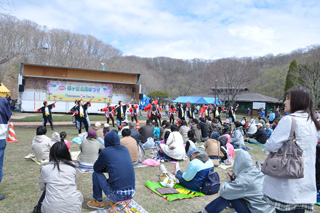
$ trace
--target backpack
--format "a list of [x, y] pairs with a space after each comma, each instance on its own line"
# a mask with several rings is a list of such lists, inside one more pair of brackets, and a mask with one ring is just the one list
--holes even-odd
[[210, 195], [214, 194], [218, 192], [220, 188], [220, 180], [219, 176], [217, 172], [214, 172], [214, 168], [213, 167], [209, 170], [208, 174], [207, 178], [206, 178], [201, 190], [201, 192], [205, 194], [206, 195]]

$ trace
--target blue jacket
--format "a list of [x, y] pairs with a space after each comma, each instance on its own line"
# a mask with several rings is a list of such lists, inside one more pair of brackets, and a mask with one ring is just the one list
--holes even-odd
[[109, 177], [107, 181], [113, 191], [131, 188], [135, 187], [135, 174], [130, 155], [128, 149], [124, 146], [120, 145], [120, 139], [118, 135], [113, 130], [105, 135], [104, 142], [105, 140], [105, 148], [101, 152], [97, 160], [94, 165], [94, 171], [100, 173], [105, 172], [109, 174]]
[[10, 105], [8, 104], [6, 99], [2, 97], [0, 97], [0, 140], [6, 139], [6, 136], [8, 128], [8, 121], [10, 120], [12, 112], [11, 114], [11, 112]]
[[269, 122], [270, 120], [272, 122], [275, 118], [275, 113], [271, 112], [273, 113], [270, 113], [268, 120], [269, 118]]

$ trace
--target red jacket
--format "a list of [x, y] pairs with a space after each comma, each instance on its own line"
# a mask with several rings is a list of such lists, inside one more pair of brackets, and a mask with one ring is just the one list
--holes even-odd
[[[151, 118], [151, 114], [152, 106], [150, 103], [144, 108], [144, 111], [147, 111], [148, 118]], [[159, 100], [155, 100], [154, 103], [154, 105], [157, 105], [158, 101]]]

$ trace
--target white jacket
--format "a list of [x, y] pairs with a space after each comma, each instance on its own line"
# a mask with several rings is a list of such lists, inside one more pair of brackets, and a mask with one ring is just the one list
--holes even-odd
[[[315, 170], [316, 148], [318, 140], [318, 133], [314, 124], [310, 117], [308, 120], [308, 114], [301, 111], [298, 111], [290, 115], [293, 115], [296, 121], [296, 138], [297, 144], [303, 149], [304, 173], [304, 178], [298, 179], [284, 179], [276, 178], [266, 175], [263, 184], [263, 193], [273, 199], [284, 203], [293, 204], [307, 204], [316, 203], [316, 197], [317, 193], [316, 189]], [[265, 150], [271, 152], [276, 152], [283, 146], [284, 142], [288, 140], [291, 128], [291, 123], [292, 121], [290, 116], [284, 116], [281, 120], [269, 139], [266, 143]]]
[[46, 191], [45, 198], [42, 204], [42, 212], [46, 213], [50, 212], [55, 213], [74, 213], [81, 212], [83, 197], [80, 191], [77, 190], [76, 180], [77, 178], [77, 173], [76, 169], [66, 164], [62, 163], [59, 164], [61, 172], [59, 172], [56, 166], [53, 170], [54, 163], [50, 163], [42, 167], [41, 170], [39, 180], [39, 186], [41, 190]]
[[[167, 140], [166, 144], [160, 144], [160, 146], [164, 153], [170, 157], [177, 160], [182, 160], [184, 159], [186, 155], [185, 150], [183, 139], [180, 133], [178, 132], [171, 132]], [[171, 148], [173, 149], [170, 149]]]

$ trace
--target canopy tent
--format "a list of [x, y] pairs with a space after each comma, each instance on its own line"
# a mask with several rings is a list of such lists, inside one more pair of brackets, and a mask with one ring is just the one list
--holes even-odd
[[4, 84], [2, 83], [0, 83], [0, 96], [2, 97], [6, 97], [7, 94], [11, 95], [10, 94], [10, 90], [6, 88]]
[[213, 104], [222, 105], [222, 103], [218, 98], [208, 97], [203, 97], [209, 104]]
[[180, 96], [172, 102], [177, 103], [187, 103], [189, 102], [193, 104], [208, 104], [208, 103], [204, 98], [195, 96]]

